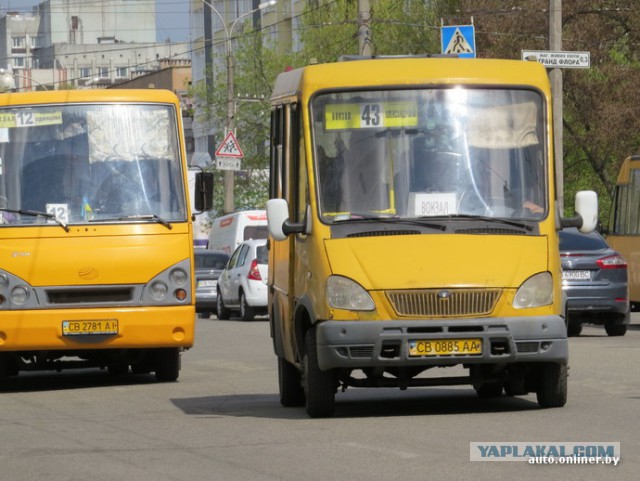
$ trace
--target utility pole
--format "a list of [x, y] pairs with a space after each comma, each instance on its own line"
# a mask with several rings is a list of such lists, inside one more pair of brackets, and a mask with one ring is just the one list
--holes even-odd
[[365, 56], [371, 56], [372, 52], [371, 45], [372, 41], [372, 37], [370, 25], [371, 19], [371, 9], [369, 0], [358, 0], [358, 28], [359, 50], [360, 55]]
[[[550, 76], [553, 99], [553, 112], [554, 122], [553, 126], [554, 138], [554, 153], [556, 169], [556, 178], [557, 200], [561, 215], [564, 211], [563, 164], [563, 89], [562, 68], [553, 68], [550, 72]], [[549, 7], [549, 50], [554, 51], [562, 51], [562, 0], [550, 0]]]

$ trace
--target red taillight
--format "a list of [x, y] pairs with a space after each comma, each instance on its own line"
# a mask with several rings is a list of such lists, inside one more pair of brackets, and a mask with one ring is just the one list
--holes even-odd
[[261, 281], [262, 279], [258, 268], [258, 264], [257, 259], [254, 259], [251, 263], [251, 264], [248, 275], [248, 279]]
[[596, 262], [601, 269], [627, 268], [627, 264], [625, 259], [619, 255], [612, 255], [597, 260]]

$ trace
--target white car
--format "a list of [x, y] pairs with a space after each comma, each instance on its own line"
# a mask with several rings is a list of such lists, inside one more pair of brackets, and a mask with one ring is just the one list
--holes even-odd
[[217, 285], [217, 297], [216, 306], [218, 319], [223, 320], [229, 319], [233, 311], [238, 311], [242, 320], [250, 321], [258, 314], [267, 314], [267, 299], [268, 255], [266, 239], [253, 239], [245, 241], [239, 245], [233, 253], [226, 268], [221, 272]]

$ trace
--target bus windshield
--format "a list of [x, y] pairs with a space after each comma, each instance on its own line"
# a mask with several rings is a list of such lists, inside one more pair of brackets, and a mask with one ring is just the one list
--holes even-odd
[[543, 99], [539, 93], [533, 90], [462, 88], [405, 90], [361, 91], [321, 93], [313, 98], [311, 106], [317, 190], [322, 220], [327, 223], [360, 218], [380, 218], [463, 217], [474, 216], [534, 220], [544, 218], [548, 214], [546, 176], [545, 131]]
[[58, 221], [70, 224], [76, 223], [125, 221], [147, 218], [158, 218], [173, 222], [187, 220], [186, 199], [183, 184], [175, 109], [167, 105], [114, 103], [110, 104], [67, 104], [1, 108], [0, 116], [0, 224], [17, 226]]

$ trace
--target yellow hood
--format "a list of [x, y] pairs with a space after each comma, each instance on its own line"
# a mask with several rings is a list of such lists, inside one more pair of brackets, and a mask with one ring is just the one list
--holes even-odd
[[327, 254], [333, 274], [346, 276], [356, 281], [369, 290], [456, 287], [498, 287], [502, 288], [517, 287], [534, 273], [548, 270], [548, 257], [547, 236], [540, 236], [435, 234], [431, 235], [417, 235], [332, 239], [326, 241]]

